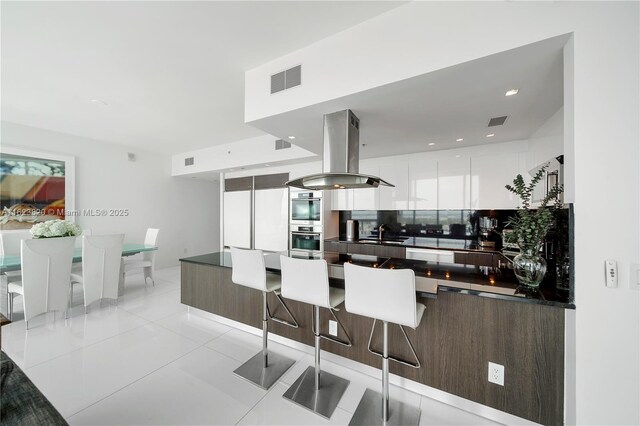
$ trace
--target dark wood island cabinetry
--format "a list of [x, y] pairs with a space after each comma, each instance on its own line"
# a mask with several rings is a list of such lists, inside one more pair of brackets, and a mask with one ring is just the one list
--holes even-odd
[[[528, 301], [461, 293], [453, 291], [439, 291], [436, 297], [419, 298], [426, 306], [426, 312], [417, 330], [406, 329], [422, 364], [421, 369], [414, 369], [391, 362], [391, 373], [538, 423], [554, 425], [563, 423], [564, 399], [564, 330], [565, 312], [562, 307]], [[261, 327], [261, 292], [232, 284], [230, 265], [220, 253], [181, 260], [181, 300], [183, 304], [258, 328]], [[373, 320], [348, 313], [342, 305], [338, 314], [352, 337], [353, 345], [350, 349], [323, 339], [321, 349], [378, 368], [381, 360], [366, 349]], [[294, 301], [286, 301], [301, 326], [297, 329], [270, 322], [270, 332], [312, 346], [311, 320], [312, 306]], [[390, 328], [390, 347], [394, 355], [410, 358], [409, 352], [397, 326]], [[488, 382], [488, 361], [505, 366], [504, 387]], [[270, 295], [269, 303], [277, 316], [284, 316], [274, 296]], [[378, 329], [374, 335], [374, 347], [381, 347], [381, 334]], [[329, 313], [322, 309], [321, 320], [325, 327], [330, 317]]]

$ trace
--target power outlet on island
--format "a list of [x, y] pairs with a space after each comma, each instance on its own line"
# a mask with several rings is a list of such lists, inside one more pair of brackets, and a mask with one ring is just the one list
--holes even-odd
[[497, 385], [504, 386], [504, 366], [496, 363], [488, 362], [488, 381]]
[[329, 320], [329, 334], [337, 337], [338, 333], [337, 322], [332, 320]]

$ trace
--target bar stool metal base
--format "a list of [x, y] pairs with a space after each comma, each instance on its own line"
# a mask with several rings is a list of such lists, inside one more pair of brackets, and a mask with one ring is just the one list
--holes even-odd
[[264, 368], [264, 357], [262, 352], [259, 352], [234, 371], [235, 374], [257, 385], [266, 390], [270, 389], [287, 370], [293, 365], [295, 361], [291, 359], [273, 352], [268, 352], [268, 366]]
[[385, 424], [382, 419], [382, 407], [383, 399], [381, 394], [370, 389], [367, 389], [364, 394], [348, 426], [373, 426], [377, 425], [394, 426], [418, 426], [420, 418], [420, 412], [419, 408], [393, 400], [389, 400], [389, 419]]
[[324, 371], [320, 371], [320, 386], [318, 390], [315, 389], [315, 367], [309, 366], [306, 370], [283, 395], [283, 397], [328, 419], [330, 419], [342, 396], [346, 390], [350, 382], [347, 380]]

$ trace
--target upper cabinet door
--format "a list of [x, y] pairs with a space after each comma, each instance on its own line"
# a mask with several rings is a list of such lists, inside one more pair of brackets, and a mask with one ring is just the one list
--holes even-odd
[[521, 173], [521, 157], [525, 154], [513, 153], [505, 153], [485, 156], [473, 157], [471, 161], [471, 208], [476, 209], [512, 209], [517, 208], [519, 204], [519, 200], [516, 195], [506, 190], [504, 185], [511, 184], [518, 173]]
[[438, 209], [443, 210], [451, 210], [470, 209], [471, 199], [470, 174], [470, 157], [457, 157], [442, 159], [438, 160]]
[[[380, 193], [379, 189], [374, 188], [370, 189], [353, 189], [353, 210], [379, 210], [379, 201]], [[378, 159], [366, 159], [359, 162], [359, 173], [374, 176], [379, 176], [379, 172]]]
[[438, 209], [438, 168], [437, 160], [433, 159], [433, 155], [429, 153], [422, 153], [409, 156], [409, 204], [408, 208], [411, 210], [430, 209]]
[[325, 191], [325, 194], [330, 193], [331, 195], [331, 210], [353, 210], [353, 189], [337, 189], [333, 190]]
[[380, 201], [380, 210], [407, 210], [409, 202], [408, 175], [408, 156], [403, 155], [379, 159], [379, 177], [384, 180], [396, 186], [395, 187], [379, 186]]

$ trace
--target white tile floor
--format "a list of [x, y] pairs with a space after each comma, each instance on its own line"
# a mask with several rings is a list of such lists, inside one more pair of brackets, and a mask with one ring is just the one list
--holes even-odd
[[[265, 391], [234, 375], [233, 370], [260, 350], [261, 337], [188, 312], [186, 307], [180, 304], [178, 267], [157, 271], [156, 287], [145, 286], [141, 275], [127, 276], [125, 296], [121, 297], [117, 306], [94, 307], [86, 316], [80, 304], [74, 308], [71, 320], [54, 319], [51, 314], [33, 320], [27, 332], [21, 319], [21, 299], [16, 299], [16, 321], [2, 329], [2, 349], [15, 361], [71, 424], [134, 425], [185, 424], [300, 425], [347, 424], [366, 388], [379, 389], [379, 378], [369, 376], [329, 361], [323, 361], [323, 369], [351, 380], [350, 385], [329, 422], [281, 397], [304, 369], [313, 363], [313, 356], [276, 342], [270, 342], [271, 349], [295, 359], [296, 363], [269, 392]], [[391, 386], [391, 397], [422, 408], [420, 425], [461, 425], [498, 424], [487, 419], [396, 386]], [[82, 293], [78, 285], [74, 302], [82, 304]]]

